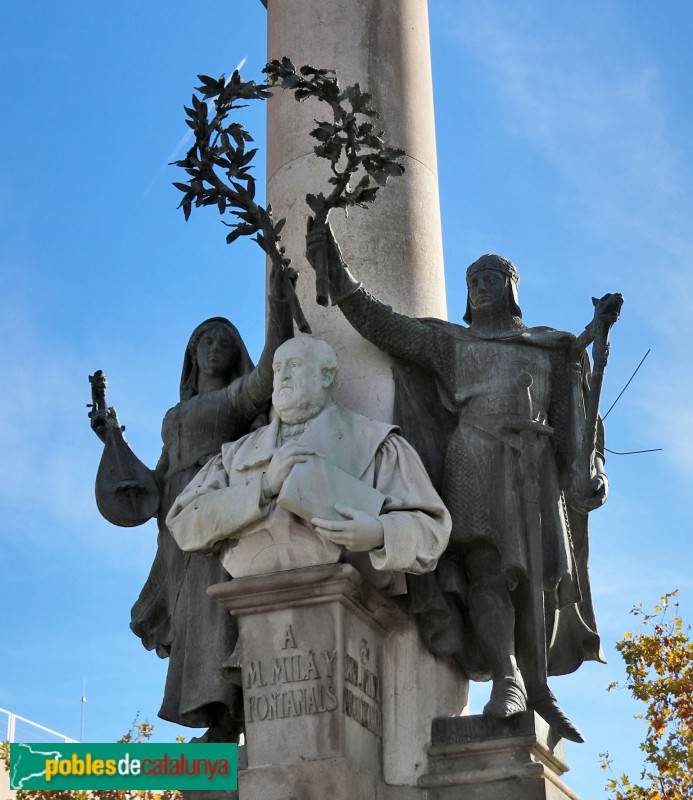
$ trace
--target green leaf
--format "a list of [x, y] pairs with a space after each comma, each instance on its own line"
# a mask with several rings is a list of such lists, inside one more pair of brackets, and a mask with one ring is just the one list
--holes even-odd
[[324, 121], [318, 123], [318, 126], [310, 132], [311, 136], [319, 141], [326, 142], [341, 129], [330, 123]]
[[341, 157], [343, 148], [339, 142], [334, 140], [330, 140], [323, 145], [318, 145], [314, 147], [314, 151], [319, 157], [329, 159], [332, 163], [336, 163]]
[[229, 233], [226, 238], [227, 244], [230, 244], [241, 236], [246, 235], [250, 235], [256, 233], [257, 227], [253, 225], [240, 224], [233, 226], [234, 230]]
[[238, 162], [240, 166], [244, 166], [250, 162], [253, 158], [257, 152], [257, 148], [255, 148], [250, 150], [243, 155]]
[[364, 137], [372, 132], [375, 126], [371, 123], [366, 122], [359, 125], [357, 129], [357, 135], [360, 139]]

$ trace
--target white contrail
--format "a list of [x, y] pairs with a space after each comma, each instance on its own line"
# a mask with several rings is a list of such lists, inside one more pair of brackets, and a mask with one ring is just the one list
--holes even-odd
[[[166, 160], [165, 164], [161, 166], [149, 184], [143, 192], [141, 197], [145, 197], [158, 182], [160, 175], [166, 167], [168, 167], [172, 161], [176, 160], [178, 156], [189, 141], [193, 134], [192, 128], [188, 130], [181, 138]], [[234, 71], [240, 71], [247, 61], [247, 57], [244, 57], [237, 66]], [[226, 83], [229, 81], [231, 76], [228, 76]]]
[[[170, 162], [175, 159], [193, 135], [192, 129], [189, 129], [183, 136], [168, 157], [167, 162]], [[247, 61], [247, 57], [244, 57], [237, 66], [234, 71], [240, 71]], [[226, 85], [230, 81], [233, 71], [226, 80]]]

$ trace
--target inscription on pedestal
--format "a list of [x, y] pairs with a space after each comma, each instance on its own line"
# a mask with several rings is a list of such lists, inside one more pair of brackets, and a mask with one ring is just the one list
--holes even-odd
[[[381, 681], [374, 669], [369, 667], [370, 647], [366, 639], [360, 641], [358, 659], [348, 653], [341, 654], [337, 649], [313, 650], [302, 650], [298, 647], [292, 626], [288, 625], [283, 636], [282, 654], [270, 659], [248, 660], [244, 665], [244, 687], [246, 698], [247, 721], [251, 723], [339, 711], [338, 664], [343, 663], [343, 682], [342, 697], [344, 714], [379, 738], [382, 734]], [[304, 684], [295, 687], [289, 684]]]
[[[334, 683], [334, 673], [337, 655], [337, 650], [326, 650], [315, 652], [311, 650], [277, 656], [270, 661], [250, 660], [245, 665], [244, 687], [246, 692], [249, 722], [254, 722], [335, 711], [338, 707], [337, 690]], [[298, 650], [292, 626], [288, 624], [284, 636], [282, 650]], [[301, 682], [309, 685], [299, 687], [282, 688], [288, 684]]]
[[345, 655], [344, 675], [345, 683], [343, 694], [344, 708], [345, 713], [376, 736], [382, 737], [381, 683], [378, 675], [366, 666], [370, 658], [370, 648], [366, 640], [362, 639], [359, 650], [359, 661], [348, 654]]
[[[224, 596], [224, 604], [239, 621], [248, 764], [246, 775], [256, 770], [258, 776], [271, 765], [277, 766], [277, 779], [282, 791], [268, 796], [261, 781], [249, 796], [278, 800], [286, 794], [286, 777], [294, 767], [313, 761], [329, 762], [329, 768], [341, 764], [378, 782], [382, 779], [384, 742], [387, 737], [388, 674], [383, 674], [383, 638], [391, 619], [400, 624], [399, 610], [383, 596], [380, 608], [390, 613], [375, 620], [362, 602], [361, 590], [362, 578], [352, 565], [334, 564], [237, 579], [214, 590]], [[357, 790], [359, 797], [375, 797], [380, 793]]]

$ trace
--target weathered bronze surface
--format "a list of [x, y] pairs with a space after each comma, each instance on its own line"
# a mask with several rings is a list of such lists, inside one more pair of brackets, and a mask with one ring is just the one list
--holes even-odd
[[[148, 578], [132, 610], [131, 627], [146, 648], [170, 660], [160, 717], [190, 727], [209, 727], [205, 741], [236, 741], [243, 724], [238, 671], [233, 669], [237, 630], [234, 620], [205, 594], [208, 587], [229, 577], [217, 560], [180, 551], [164, 522], [173, 501], [200, 468], [224, 443], [245, 435], [255, 423], [265, 422], [272, 390], [272, 357], [277, 346], [292, 335], [291, 317], [286, 302], [269, 296], [270, 316], [265, 348], [255, 369], [238, 331], [228, 320], [217, 316], [202, 323], [193, 332], [186, 347], [180, 385], [180, 402], [168, 411], [162, 423], [163, 449], [155, 470], [147, 470], [125, 444], [115, 411], [96, 397], [90, 417], [93, 430], [107, 442], [97, 480], [100, 511], [115, 525], [138, 525], [156, 514], [159, 529], [157, 552]], [[92, 377], [96, 387], [105, 382], [101, 373]], [[271, 284], [277, 291], [277, 274]], [[130, 453], [129, 460], [123, 460], [123, 452]]]
[[98, 471], [95, 486], [96, 503], [101, 514], [112, 524], [126, 527], [140, 525], [156, 514], [160, 501], [159, 490], [151, 472], [135, 455], [123, 437], [124, 428], [119, 423], [115, 409], [106, 405], [107, 377], [99, 370], [89, 377], [92, 388], [92, 399], [90, 417], [93, 429], [105, 444]]
[[[608, 485], [604, 471], [603, 432], [597, 411], [610, 327], [618, 317], [623, 297], [614, 294], [595, 302], [595, 318], [581, 337], [544, 327], [528, 328], [523, 322], [517, 294], [519, 276], [512, 262], [495, 255], [484, 255], [467, 270], [468, 299], [464, 327], [434, 319], [414, 319], [398, 314], [367, 293], [349, 272], [331, 232], [312, 231], [307, 238], [308, 260], [329, 259], [331, 297], [354, 327], [368, 340], [399, 359], [396, 368], [396, 420], [422, 457], [454, 520], [450, 544], [434, 576], [409, 576], [410, 608], [419, 617], [423, 639], [434, 653], [452, 655], [470, 679], [493, 680], [492, 696], [483, 713], [502, 719], [533, 708], [564, 737], [582, 742], [580, 733], [560, 709], [548, 687], [547, 676], [572, 672], [585, 660], [603, 660], [591, 600], [588, 570], [587, 513], [605, 502]], [[594, 381], [585, 349], [592, 341], [599, 369]]]

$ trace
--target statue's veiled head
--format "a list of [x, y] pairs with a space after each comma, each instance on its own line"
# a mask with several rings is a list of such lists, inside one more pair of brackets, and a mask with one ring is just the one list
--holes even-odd
[[186, 400], [198, 394], [199, 378], [201, 371], [212, 377], [222, 377], [227, 385], [237, 378], [253, 370], [253, 365], [239, 332], [229, 320], [221, 317], [215, 317], [207, 320], [196, 327], [189, 340], [186, 349], [181, 377], [180, 390], [181, 401]]
[[497, 254], [486, 254], [468, 267], [466, 277], [468, 293], [466, 310], [463, 320], [471, 325], [476, 312], [486, 316], [507, 314], [512, 317], [522, 318], [522, 314], [518, 301], [517, 288], [519, 284], [519, 273], [511, 262]]
[[332, 393], [335, 383], [337, 368], [336, 356], [330, 345], [322, 340], [305, 337], [296, 337], [285, 342], [275, 351], [273, 362], [273, 387], [272, 404], [282, 422], [290, 424], [302, 423], [318, 415], [324, 408], [332, 403]]

